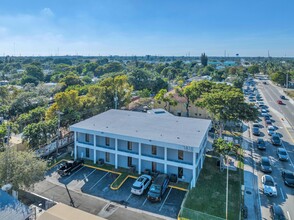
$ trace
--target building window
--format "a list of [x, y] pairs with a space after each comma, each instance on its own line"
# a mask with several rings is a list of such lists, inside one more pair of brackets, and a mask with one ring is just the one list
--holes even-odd
[[105, 140], [105, 145], [108, 146], [110, 145], [110, 138], [106, 137]]
[[156, 146], [152, 145], [152, 155], [157, 155], [157, 150]]
[[178, 178], [182, 178], [183, 176], [183, 168], [182, 167], [178, 167]]
[[90, 156], [90, 149], [88, 148], [84, 149], [86, 150], [86, 157], [89, 158]]
[[156, 172], [156, 162], [152, 162], [152, 172]]
[[183, 160], [184, 154], [185, 153], [181, 150], [178, 150], [178, 158], [179, 160]]
[[132, 157], [128, 157], [128, 167], [131, 167], [132, 165]]
[[90, 141], [90, 135], [89, 134], [85, 134], [85, 141], [88, 142]]
[[179, 112], [178, 111], [177, 116], [181, 116], [181, 112]]
[[105, 160], [106, 162], [110, 162], [110, 153], [109, 152], [105, 152]]
[[132, 150], [132, 142], [128, 141], [128, 150]]

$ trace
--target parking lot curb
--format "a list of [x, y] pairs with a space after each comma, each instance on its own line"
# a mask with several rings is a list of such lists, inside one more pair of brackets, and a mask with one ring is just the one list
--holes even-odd
[[120, 174], [113, 182], [110, 187], [112, 190], [118, 190], [129, 177], [129, 175], [127, 175], [117, 187], [113, 187], [113, 185], [116, 181], [122, 174]]
[[85, 164], [83, 165], [86, 167], [87, 167], [99, 170], [112, 173], [116, 174], [121, 175], [121, 173], [116, 171], [109, 170], [102, 168], [98, 167]]
[[170, 186], [170, 188], [179, 190], [188, 192], [190, 190], [183, 188], [171, 185], [168, 185], [169, 188]]

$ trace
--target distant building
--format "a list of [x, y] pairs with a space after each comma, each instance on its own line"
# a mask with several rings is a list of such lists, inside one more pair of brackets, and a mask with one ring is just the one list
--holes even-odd
[[0, 86], [3, 86], [8, 84], [10, 82], [6, 80], [2, 80], [1, 82], [0, 80]]
[[178, 117], [168, 114], [145, 113], [120, 110], [110, 110], [70, 126], [70, 130], [74, 132], [74, 158], [85, 158], [91, 160], [95, 163], [99, 161], [103, 161], [108, 164], [114, 165], [116, 167], [130, 168], [140, 173], [145, 172], [175, 174], [179, 180], [191, 183], [191, 187], [195, 187], [196, 183], [204, 162], [208, 136], [208, 131], [211, 126], [211, 120], [198, 119], [182, 117]]
[[[187, 114], [186, 106], [187, 100], [185, 97], [182, 97], [177, 94], [175, 90], [173, 90], [169, 92], [165, 95], [172, 94], [173, 99], [177, 102], [177, 104], [173, 106], [168, 103], [160, 101], [154, 101], [154, 108], [164, 108], [169, 112], [176, 116], [186, 116]], [[189, 108], [189, 117], [195, 118], [210, 119], [210, 117], [207, 111], [204, 109], [196, 106], [192, 103], [190, 103]]]

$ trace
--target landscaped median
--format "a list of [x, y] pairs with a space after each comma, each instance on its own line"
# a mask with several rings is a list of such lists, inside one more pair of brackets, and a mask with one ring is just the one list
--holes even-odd
[[[197, 181], [196, 187], [189, 191], [186, 198], [183, 203], [178, 219], [184, 220], [189, 219], [195, 219], [200, 220], [209, 219], [213, 219], [217, 220], [226, 218], [226, 171], [221, 171], [219, 166], [217, 164], [218, 159], [211, 157], [207, 156], [205, 160], [203, 168]], [[241, 161], [238, 166], [237, 171], [229, 171], [229, 188], [228, 211], [228, 219], [233, 219], [231, 220], [239, 219], [240, 213], [240, 208], [242, 203], [241, 190], [241, 186], [243, 183], [243, 162], [242, 151], [240, 151], [241, 155], [238, 157]]]

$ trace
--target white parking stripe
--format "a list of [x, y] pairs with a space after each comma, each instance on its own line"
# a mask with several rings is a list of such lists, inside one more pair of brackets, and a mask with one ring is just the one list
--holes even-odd
[[126, 201], [127, 201], [131, 198], [132, 194], [132, 192], [127, 199]]
[[78, 182], [74, 187], [75, 188], [82, 183], [87, 182], [88, 182], [88, 179], [87, 178], [97, 170], [93, 170], [90, 174], [86, 175], [85, 173], [84, 175], [84, 179]]
[[285, 200], [285, 198], [281, 187], [280, 189], [283, 200]]
[[171, 187], [170, 189], [167, 196], [166, 197], [164, 201], [159, 210], [160, 212], [165, 203], [172, 189]]
[[146, 198], [142, 205], [143, 206], [144, 206], [147, 200], [147, 198]]
[[106, 177], [106, 175], [110, 174], [108, 173], [110, 172], [107, 173], [94, 184], [89, 190], [93, 189], [102, 179]]
[[287, 214], [289, 218], [289, 220], [291, 220], [291, 217], [288, 210], [287, 213]]
[[69, 179], [78, 172], [85, 167], [83, 165], [81, 168], [77, 170], [73, 173], [71, 173], [71, 175], [65, 179], [65, 181]]

